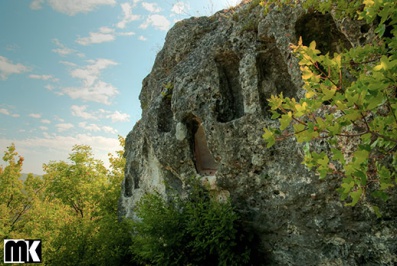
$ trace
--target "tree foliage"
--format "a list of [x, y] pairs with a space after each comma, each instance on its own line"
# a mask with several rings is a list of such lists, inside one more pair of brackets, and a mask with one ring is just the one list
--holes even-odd
[[248, 265], [251, 250], [248, 237], [239, 226], [239, 217], [233, 208], [230, 202], [221, 203], [211, 199], [208, 191], [200, 185], [198, 180], [193, 180], [190, 192], [186, 200], [177, 195], [166, 201], [160, 194], [149, 194], [144, 196], [138, 204], [136, 212], [138, 219], [133, 223], [134, 232], [132, 250], [139, 262], [157, 265]]
[[[298, 99], [272, 95], [269, 101], [273, 119], [278, 119], [280, 125], [276, 128], [266, 127], [263, 137], [271, 148], [277, 141], [294, 136], [298, 142], [304, 144], [305, 157], [303, 162], [307, 167], [316, 169], [321, 179], [331, 175], [339, 176], [341, 180], [340, 194], [342, 200], [349, 200], [345, 205], [352, 206], [370, 197], [388, 200], [388, 194], [397, 181], [397, 60], [397, 26], [397, 8], [394, 1], [372, 0], [359, 1], [333, 1], [319, 2], [307, 1], [303, 4], [324, 12], [335, 10], [337, 16], [343, 17], [349, 15], [358, 20], [364, 20], [370, 26], [375, 28], [376, 37], [368, 44], [351, 48], [341, 53], [323, 54], [316, 47], [316, 42], [312, 41], [309, 46], [303, 45], [301, 38], [297, 45], [291, 45], [292, 52], [298, 57], [304, 83], [305, 97]], [[320, 151], [316, 145], [321, 140], [328, 144], [329, 149]], [[373, 205], [373, 211], [380, 217], [379, 209]]]
[[[109, 153], [110, 169], [104, 167], [103, 162], [95, 159], [90, 147], [85, 145], [75, 145], [69, 157], [69, 162], [61, 161], [53, 161], [43, 166], [45, 173], [43, 177], [29, 175], [25, 181], [20, 179], [24, 159], [15, 150], [15, 146], [11, 145], [5, 153], [3, 160], [6, 164], [5, 168], [0, 168], [0, 234], [1, 240], [7, 238], [31, 238], [43, 239], [43, 259], [45, 264], [50, 265], [124, 265], [130, 263], [131, 257], [129, 250], [131, 239], [129, 234], [130, 228], [128, 223], [118, 221], [117, 212], [117, 201], [119, 196], [125, 161], [123, 157], [123, 151], [117, 151], [115, 155]], [[120, 145], [124, 146], [124, 139], [119, 137]]]

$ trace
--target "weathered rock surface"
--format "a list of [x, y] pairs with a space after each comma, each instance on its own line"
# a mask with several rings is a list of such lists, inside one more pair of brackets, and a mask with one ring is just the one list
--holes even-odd
[[370, 41], [371, 30], [359, 23], [348, 20], [334, 21], [331, 14], [308, 13], [300, 8], [275, 10], [264, 16], [260, 6], [254, 7], [248, 3], [233, 10], [221, 11], [210, 17], [193, 18], [179, 22], [169, 31], [163, 48], [158, 54], [151, 73], [145, 78], [140, 98], [143, 111], [142, 118], [128, 135], [126, 142], [126, 153], [127, 163], [120, 204], [120, 216], [133, 217], [135, 204], [144, 193], [156, 191], [166, 195], [168, 186], [183, 193], [185, 181], [193, 176], [199, 176], [208, 181], [221, 198], [230, 196], [233, 202], [244, 215], [248, 227], [259, 235], [261, 242], [259, 249], [267, 255], [257, 264], [281, 265], [397, 265], [397, 208], [396, 197], [384, 209], [383, 219], [378, 219], [364, 204], [352, 208], [343, 206], [335, 189], [339, 181], [331, 177], [323, 181], [301, 164], [303, 158], [301, 148], [294, 140], [284, 141], [267, 150], [262, 137], [264, 126], [274, 123], [269, 117], [266, 100], [270, 95], [283, 92], [285, 96], [298, 97], [302, 94], [299, 67], [289, 48], [290, 43], [296, 43], [300, 35], [309, 43], [314, 38], [322, 51], [333, 52]]

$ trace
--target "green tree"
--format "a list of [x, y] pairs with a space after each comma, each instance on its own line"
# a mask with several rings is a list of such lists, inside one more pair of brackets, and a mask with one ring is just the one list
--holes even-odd
[[[58, 236], [53, 241], [54, 252], [48, 257], [48, 263], [52, 264], [73, 265], [121, 265], [130, 261], [128, 248], [130, 244], [129, 228], [127, 222], [118, 222], [117, 211], [117, 201], [120, 194], [120, 185], [125, 162], [122, 151], [117, 151], [115, 156], [109, 154], [111, 167], [109, 171], [105, 168], [102, 161], [94, 159], [91, 148], [84, 145], [75, 145], [69, 157], [70, 163], [62, 161], [54, 162], [44, 165], [45, 172], [44, 179], [48, 184], [46, 194], [50, 202], [59, 201], [70, 209], [69, 221], [62, 226]], [[124, 139], [119, 137], [120, 144], [124, 145]]]
[[29, 215], [29, 211], [37, 199], [43, 188], [43, 183], [41, 179], [30, 174], [28, 176], [25, 182], [21, 179], [21, 174], [24, 158], [18, 155], [14, 144], [11, 144], [4, 153], [3, 160], [5, 163], [5, 167], [0, 166], [0, 236], [2, 239], [7, 238], [15, 238], [24, 236], [23, 231], [26, 221], [30, 219]]
[[[339, 190], [342, 200], [350, 200], [346, 205], [353, 206], [364, 200], [369, 201], [379, 199], [386, 201], [397, 180], [397, 72], [397, 8], [394, 1], [368, 0], [356, 1], [329, 1], [325, 2], [305, 1], [304, 6], [323, 12], [335, 11], [335, 15], [339, 17], [350, 15], [353, 19], [364, 20], [371, 27], [375, 28], [376, 37], [368, 44], [351, 48], [342, 53], [324, 54], [317, 50], [315, 40], [308, 46], [303, 45], [301, 38], [297, 45], [290, 46], [294, 53], [298, 57], [304, 83], [305, 97], [299, 100], [282, 96], [272, 96], [269, 102], [274, 119], [278, 118], [279, 126], [275, 128], [266, 127], [263, 137], [270, 148], [276, 141], [294, 136], [298, 142], [303, 143], [305, 154], [304, 163], [307, 167], [316, 169], [321, 179], [329, 175], [340, 177], [341, 185]], [[328, 144], [329, 149], [321, 152], [317, 147], [320, 139]], [[380, 217], [379, 207], [372, 205], [373, 211]]]
[[[130, 225], [126, 221], [119, 222], [117, 215], [117, 201], [119, 197], [125, 162], [122, 150], [116, 151], [115, 155], [109, 154], [110, 170], [106, 169], [101, 161], [95, 159], [89, 146], [83, 145], [74, 146], [69, 157], [70, 162], [60, 161], [53, 161], [43, 166], [46, 174], [42, 177], [29, 174], [25, 181], [20, 179], [22, 169], [23, 159], [16, 151], [13, 143], [4, 154], [3, 160], [6, 165], [0, 168], [0, 238], [37, 238], [43, 240], [43, 258], [44, 264], [51, 265], [127, 265], [131, 263], [129, 248], [131, 244]], [[119, 137], [120, 145], [124, 146], [124, 139]]]

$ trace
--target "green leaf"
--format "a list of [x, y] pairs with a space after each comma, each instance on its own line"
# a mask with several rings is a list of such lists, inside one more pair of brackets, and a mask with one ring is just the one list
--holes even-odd
[[280, 119], [279, 120], [281, 125], [280, 126], [280, 130], [283, 130], [287, 128], [292, 120], [292, 114], [293, 113], [289, 112], [286, 114], [282, 115]]
[[346, 206], [355, 206], [358, 202], [362, 195], [363, 191], [361, 187], [357, 189], [357, 190], [350, 193], [350, 197], [352, 198], [352, 202], [351, 203], [347, 203]]
[[324, 95], [322, 98], [323, 101], [327, 101], [331, 99], [332, 99], [336, 92], [336, 88], [334, 87], [330, 89], [325, 88], [324, 87], [322, 91]]
[[354, 154], [354, 163], [355, 165], [359, 165], [366, 161], [367, 160], [369, 155], [369, 151], [365, 150], [357, 150]]
[[281, 115], [277, 112], [273, 111], [272, 114], [271, 120], [272, 119], [276, 119], [280, 117]]
[[354, 174], [354, 176], [358, 177], [360, 179], [360, 183], [363, 187], [364, 186], [367, 184], [367, 176], [363, 171], [359, 170], [360, 171], [356, 171]]
[[389, 60], [387, 56], [383, 55], [380, 60], [380, 61], [379, 65], [378, 65], [373, 68], [375, 72], [376, 71], [379, 71], [383, 69], [384, 70], [388, 70], [390, 66], [389, 65]]
[[331, 150], [333, 154], [333, 160], [338, 161], [342, 164], [346, 163], [345, 162], [345, 160], [343, 154], [339, 149], [331, 148]]
[[375, 33], [379, 34], [379, 35], [381, 38], [384, 34], [386, 27], [386, 25], [385, 24], [381, 24], [376, 28]]
[[272, 147], [275, 143], [275, 137], [273, 132], [266, 128], [264, 128], [265, 133], [264, 133], [262, 137], [263, 137], [263, 138], [267, 143], [267, 148], [268, 148]]

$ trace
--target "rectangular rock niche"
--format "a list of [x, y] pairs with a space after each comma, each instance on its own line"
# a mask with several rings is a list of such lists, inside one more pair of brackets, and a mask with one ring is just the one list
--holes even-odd
[[190, 131], [190, 145], [193, 150], [193, 154], [196, 170], [200, 175], [205, 176], [211, 176], [215, 175], [217, 171], [218, 165], [215, 160], [211, 153], [207, 143], [206, 138], [205, 131], [200, 119], [196, 117], [193, 117], [186, 123]]

